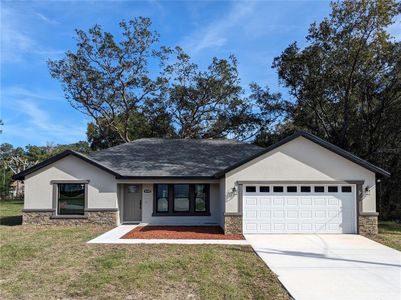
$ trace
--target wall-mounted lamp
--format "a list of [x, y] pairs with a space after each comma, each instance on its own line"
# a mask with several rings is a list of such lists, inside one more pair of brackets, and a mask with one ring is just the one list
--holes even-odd
[[365, 192], [369, 192], [369, 188], [371, 187], [367, 186], [365, 188]]
[[235, 186], [232, 188], [232, 193], [236, 193], [237, 190]]

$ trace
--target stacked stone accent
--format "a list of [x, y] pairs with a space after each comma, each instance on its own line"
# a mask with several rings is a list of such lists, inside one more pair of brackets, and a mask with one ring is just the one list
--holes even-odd
[[378, 234], [378, 215], [376, 214], [362, 214], [358, 216], [359, 228], [359, 234], [368, 237], [373, 236]]
[[54, 213], [50, 211], [31, 211], [27, 212], [23, 212], [23, 225], [58, 225], [77, 226], [85, 224], [90, 225], [113, 226], [117, 226], [118, 215], [118, 211], [90, 211], [86, 212], [86, 216], [76, 218], [62, 217], [64, 218], [56, 217], [58, 218], [53, 217]]
[[232, 215], [227, 214], [225, 217], [224, 230], [225, 234], [242, 234], [242, 215]]

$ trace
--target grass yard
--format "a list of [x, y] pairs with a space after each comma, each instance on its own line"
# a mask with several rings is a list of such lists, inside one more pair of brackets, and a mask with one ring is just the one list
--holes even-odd
[[390, 247], [395, 249], [401, 251], [401, 224], [400, 224], [393, 222], [381, 222], [379, 226], [379, 234], [373, 239], [376, 241]]
[[291, 299], [274, 275], [254, 253], [250, 247], [207, 245], [198, 246], [188, 245], [88, 245], [84, 243], [105, 231], [104, 228], [75, 228], [20, 226], [22, 202], [9, 201], [0, 203], [1, 224], [0, 229], [0, 299], [9, 299], [89, 298], [96, 299], [152, 299], [156, 298], [175, 299]]

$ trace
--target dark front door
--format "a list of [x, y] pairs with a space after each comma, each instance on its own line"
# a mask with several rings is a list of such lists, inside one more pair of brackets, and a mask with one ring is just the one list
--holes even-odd
[[140, 222], [142, 218], [142, 185], [126, 185], [124, 194], [123, 217], [123, 222]]

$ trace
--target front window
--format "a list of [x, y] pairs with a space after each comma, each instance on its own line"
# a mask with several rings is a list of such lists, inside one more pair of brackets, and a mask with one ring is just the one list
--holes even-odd
[[209, 184], [154, 184], [154, 207], [153, 216], [170, 216], [174, 215], [178, 216], [203, 215], [210, 215], [209, 206], [209, 201], [210, 188]]
[[195, 211], [198, 212], [205, 212], [206, 210], [206, 190], [206, 186], [202, 184], [198, 184], [196, 185], [195, 186]]
[[189, 185], [174, 185], [174, 211], [177, 212], [189, 212]]
[[157, 185], [156, 199], [156, 203], [157, 209], [156, 207], [157, 212], [168, 212], [168, 185], [164, 184], [162, 185]]
[[58, 194], [57, 205], [58, 209], [57, 211], [58, 215], [84, 215], [85, 203], [85, 184], [73, 184], [69, 183], [67, 184], [58, 184]]

